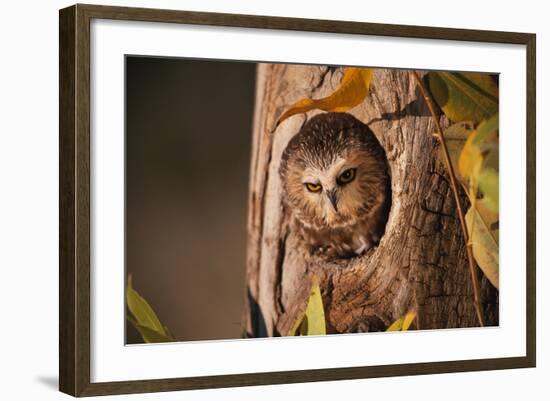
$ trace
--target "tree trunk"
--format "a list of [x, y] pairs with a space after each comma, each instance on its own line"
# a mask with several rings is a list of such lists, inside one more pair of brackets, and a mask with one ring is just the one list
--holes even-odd
[[[249, 202], [247, 279], [248, 296], [244, 319], [247, 335], [251, 337], [286, 335], [307, 301], [312, 275], [316, 276], [322, 291], [328, 333], [382, 331], [412, 308], [418, 312], [413, 328], [422, 329], [478, 326], [474, 305], [465, 244], [446, 170], [438, 160], [438, 145], [432, 135], [436, 131], [428, 110], [407, 71], [379, 69], [375, 70], [368, 98], [349, 112], [370, 127], [385, 150], [391, 172], [392, 186], [392, 205], [385, 233], [378, 246], [360, 257], [329, 261], [317, 256], [311, 256], [295, 234], [288, 227], [289, 215], [282, 205], [282, 189], [278, 172], [281, 155], [289, 140], [316, 111], [291, 117], [274, 130], [276, 120], [293, 102], [306, 97], [315, 99], [329, 95], [339, 86], [343, 69], [330, 67], [275, 64], [259, 64], [257, 73], [256, 106], [254, 119]], [[478, 270], [482, 308], [487, 325], [498, 325], [498, 293]], [[450, 124], [443, 115], [440, 122], [445, 127]]]

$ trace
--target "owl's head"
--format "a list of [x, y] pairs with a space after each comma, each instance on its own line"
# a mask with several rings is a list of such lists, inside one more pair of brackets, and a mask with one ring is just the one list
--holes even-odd
[[283, 154], [280, 173], [285, 191], [286, 200], [295, 216], [304, 224], [314, 228], [327, 227], [335, 228], [354, 224], [357, 220], [365, 217], [369, 210], [369, 206], [385, 195], [384, 190], [386, 185], [387, 169], [383, 150], [370, 129], [364, 124], [349, 114], [343, 113], [323, 113], [312, 118], [289, 143]]

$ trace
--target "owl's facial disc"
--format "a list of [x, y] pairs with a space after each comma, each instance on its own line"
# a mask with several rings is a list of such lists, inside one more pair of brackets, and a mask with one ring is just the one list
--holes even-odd
[[334, 224], [338, 222], [344, 222], [355, 212], [356, 206], [353, 200], [356, 195], [357, 191], [355, 180], [358, 174], [358, 167], [343, 159], [339, 159], [327, 168], [306, 168], [302, 180], [304, 187], [306, 196], [313, 207], [318, 210], [318, 215], [322, 217], [327, 224]]

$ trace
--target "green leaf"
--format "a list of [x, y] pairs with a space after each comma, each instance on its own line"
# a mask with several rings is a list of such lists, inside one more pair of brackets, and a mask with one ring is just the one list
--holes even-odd
[[406, 315], [400, 318], [390, 325], [390, 326], [385, 330], [389, 332], [392, 331], [407, 331], [410, 327], [416, 317], [416, 312], [414, 311], [409, 311]]
[[491, 214], [490, 210], [484, 206], [484, 201], [480, 200], [476, 202], [476, 209], [470, 208], [465, 217], [468, 230], [471, 234], [470, 242], [471, 242], [474, 257], [477, 263], [487, 278], [495, 288], [499, 289], [499, 245], [498, 240], [499, 234], [498, 229], [491, 229], [494, 224], [490, 221], [492, 216], [494, 220], [495, 214]]
[[143, 338], [146, 343], [152, 343], [173, 342], [174, 339], [147, 327], [146, 326], [136, 325], [136, 329], [139, 331]]
[[486, 120], [482, 121], [479, 125], [476, 130], [476, 134], [473, 140], [473, 143], [481, 147], [484, 153], [498, 145], [498, 138], [497, 134], [499, 129], [499, 113], [497, 112], [492, 115]]
[[164, 331], [169, 338], [174, 338], [173, 334], [171, 332], [168, 328], [167, 326], [163, 325]]
[[428, 75], [428, 81], [431, 92], [436, 102], [450, 120], [454, 122], [465, 121], [473, 121], [477, 123], [485, 119], [490, 117], [498, 111], [498, 86], [494, 79], [488, 74], [472, 73], [430, 72]]
[[161, 323], [154, 311], [145, 299], [138, 294], [132, 287], [132, 278], [129, 274], [126, 292], [126, 300], [128, 308], [132, 316], [127, 318], [141, 334], [145, 342], [159, 342], [174, 341], [174, 339], [165, 327]]
[[498, 172], [491, 168], [485, 168], [479, 175], [478, 179], [479, 189], [483, 195], [483, 199], [486, 201], [486, 205], [493, 211], [497, 213], [499, 212], [499, 177]]
[[134, 318], [128, 317], [128, 319], [140, 334], [142, 337], [145, 343], [153, 343], [172, 342], [176, 340], [170, 335], [166, 335], [150, 328], [139, 324]]
[[305, 311], [299, 316], [289, 333], [288, 336], [301, 335], [326, 335], [326, 325], [325, 316], [321, 293], [320, 288], [317, 282], [314, 282], [312, 286]]

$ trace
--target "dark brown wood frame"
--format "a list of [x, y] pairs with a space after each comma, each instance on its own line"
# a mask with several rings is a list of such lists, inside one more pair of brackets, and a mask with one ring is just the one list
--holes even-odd
[[[59, 387], [61, 391], [74, 396], [85, 396], [272, 384], [367, 378], [469, 371], [536, 367], [536, 272], [535, 261], [536, 173], [535, 169], [536, 73], [536, 34], [380, 24], [212, 13], [86, 5], [79, 4], [60, 10], [59, 18], [60, 34], [60, 219], [59, 367]], [[201, 377], [90, 383], [90, 83], [90, 22], [92, 18], [251, 28], [256, 28], [448, 40], [502, 43], [525, 45], [527, 50], [527, 139], [527, 255], [526, 356], [520, 357], [407, 364], [227, 375]]]

